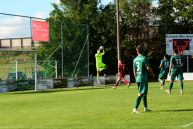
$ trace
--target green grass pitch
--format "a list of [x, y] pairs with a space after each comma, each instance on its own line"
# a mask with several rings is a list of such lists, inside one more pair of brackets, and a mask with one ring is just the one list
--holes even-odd
[[[118, 86], [117, 89], [112, 89], [111, 86], [87, 87], [57, 89], [39, 92], [20, 92], [0, 93], [0, 129], [71, 129], [193, 129], [193, 81], [184, 81], [184, 94], [180, 96], [180, 89], [179, 82], [175, 82], [173, 87], [172, 94], [165, 93], [165, 90], [161, 90], [158, 82], [153, 83], [149, 83], [148, 105], [152, 112], [143, 112], [143, 103], [141, 103], [139, 108], [140, 114], [133, 114], [132, 110], [135, 104], [135, 100], [137, 95], [137, 87], [134, 83], [128, 88], [124, 85]], [[166, 82], [166, 89], [170, 83]]]

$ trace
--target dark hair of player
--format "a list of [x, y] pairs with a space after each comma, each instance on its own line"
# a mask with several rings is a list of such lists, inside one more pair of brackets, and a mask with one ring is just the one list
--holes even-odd
[[120, 58], [121, 63], [124, 64], [125, 62], [123, 58]]
[[141, 54], [143, 53], [143, 50], [141, 46], [137, 46], [136, 51]]
[[167, 60], [168, 57], [168, 54], [164, 54], [164, 56]]
[[175, 47], [173, 50], [175, 54], [178, 54], [178, 51]]

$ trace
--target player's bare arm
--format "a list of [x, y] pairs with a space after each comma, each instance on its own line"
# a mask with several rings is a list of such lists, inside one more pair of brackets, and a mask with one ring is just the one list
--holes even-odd
[[99, 55], [100, 51], [101, 50], [97, 50], [97, 54], [96, 52], [95, 57]]
[[103, 48], [102, 53], [103, 56], [105, 54], [105, 50]]
[[161, 69], [163, 67], [162, 64], [160, 64], [159, 69]]
[[136, 72], [134, 68], [133, 73], [136, 81]]
[[172, 64], [170, 64], [169, 67], [169, 75], [171, 76]]

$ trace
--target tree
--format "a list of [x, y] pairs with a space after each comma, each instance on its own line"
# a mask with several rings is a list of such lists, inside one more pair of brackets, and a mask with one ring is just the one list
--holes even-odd
[[[113, 48], [112, 42], [114, 45], [115, 41], [115, 25], [114, 27], [115, 21], [115, 13], [114, 6], [111, 4], [104, 6], [100, 4], [99, 5], [100, 1], [94, 0], [61, 0], [61, 2], [58, 6], [57, 4], [53, 4], [54, 9], [50, 14], [49, 20], [50, 24], [50, 38], [51, 42], [54, 42], [55, 44], [44, 45], [40, 48], [39, 53], [39, 59], [43, 58], [50, 54], [53, 50], [57, 48], [62, 39], [61, 38], [61, 34], [64, 39], [65, 37], [64, 51], [66, 52], [74, 50], [77, 50], [78, 48], [75, 49], [74, 46], [78, 45], [81, 40], [77, 40], [76, 42], [72, 41], [73, 32], [72, 31], [75, 26], [76, 26], [76, 30], [80, 30], [80, 31], [76, 33], [81, 33], [81, 29], [77, 26], [86, 25], [88, 25], [89, 29], [90, 62], [90, 68], [91, 74], [95, 73], [95, 63], [94, 55], [96, 51], [95, 50], [101, 45], [105, 46], [107, 53], [106, 51], [106, 56], [108, 56], [110, 51], [112, 53], [116, 50], [114, 46]], [[53, 56], [55, 57], [52, 57], [56, 59], [60, 62], [58, 63], [61, 64], [60, 60], [61, 56], [61, 52], [56, 52]], [[74, 66], [75, 65], [75, 61], [70, 61], [68, 57], [64, 57], [71, 62], [72, 63], [68, 65], [70, 66]], [[108, 64], [112, 64], [112, 59], [114, 58], [107, 58], [106, 62], [111, 62]], [[71, 39], [69, 36], [70, 32], [71, 34]], [[49, 49], [45, 49], [48, 48], [49, 46]], [[60, 33], [63, 32], [63, 34]]]
[[[109, 64], [109, 74], [114, 74], [117, 72], [117, 68], [116, 27], [116, 18], [115, 5], [111, 3], [105, 6], [100, 3], [100, 1], [94, 0], [61, 0], [61, 3], [58, 5], [53, 3], [54, 10], [50, 13], [50, 17], [48, 20], [50, 23], [50, 40], [55, 43], [42, 46], [42, 51], [46, 51], [40, 54], [42, 58], [50, 54], [50, 52], [56, 49], [61, 41], [63, 36], [65, 42], [63, 48], [66, 52], [78, 49], [77, 46], [81, 40], [75, 40], [75, 34], [73, 30], [77, 30], [76, 34], [77, 33], [83, 33], [83, 32], [80, 26], [88, 25], [89, 29], [89, 41], [90, 51], [89, 49], [90, 57], [90, 70], [91, 74], [96, 74], [95, 65], [95, 58], [94, 56], [98, 47], [102, 45], [105, 47], [106, 53], [104, 57], [105, 64]], [[192, 16], [188, 12], [192, 12], [192, 7], [187, 5], [191, 5], [190, 1], [186, 1], [184, 8], [188, 7], [188, 9], [180, 10], [176, 11], [177, 8], [182, 8], [183, 2], [176, 3], [170, 0], [160, 0], [160, 5], [156, 8], [152, 8], [152, 0], [120, 0], [120, 12], [121, 16], [120, 21], [120, 43], [121, 51], [123, 55], [129, 57], [128, 59], [132, 59], [132, 56], [135, 56], [135, 47], [138, 45], [142, 45], [146, 50], [149, 58], [159, 58], [162, 52], [163, 54], [165, 50], [161, 42], [165, 42], [165, 33], [173, 33], [177, 31], [180, 26], [181, 32], [185, 32], [187, 28], [191, 28], [192, 21], [191, 23]], [[56, 52], [53, 58], [58, 60], [60, 65], [61, 52]], [[74, 66], [75, 61], [71, 61], [72, 63], [68, 65]], [[155, 50], [162, 48], [158, 53]], [[65, 57], [66, 59], [70, 60], [70, 57]], [[180, 19], [177, 23], [177, 19]]]
[[134, 41], [136, 45], [139, 44], [143, 45], [144, 43], [148, 41], [149, 37], [149, 22], [151, 6], [151, 2], [147, 0], [133, 0], [129, 1], [123, 0], [121, 4], [120, 3], [121, 12], [123, 20], [122, 25], [122, 33], [125, 34], [126, 34], [127, 39], [125, 38], [127, 41]]
[[192, 8], [193, 2], [193, 1], [185, 0], [178, 0], [174, 1], [168, 0], [160, 0], [160, 4], [157, 10], [157, 14], [160, 18], [159, 23], [159, 32], [162, 36], [164, 40], [164, 38], [165, 34], [170, 33], [192, 33], [193, 16], [191, 14], [193, 11], [193, 6]]
[[178, 0], [174, 1], [174, 8], [175, 12], [174, 13], [176, 21], [177, 26], [178, 24], [178, 30], [176, 30], [180, 33], [192, 33], [193, 31], [193, 26], [192, 28], [193, 23], [193, 19], [192, 12], [193, 14], [193, 9], [192, 4], [193, 6], [193, 1], [189, 0]]
[[102, 45], [105, 47], [106, 54], [104, 56], [104, 62], [109, 65], [108, 72], [108, 74], [114, 74], [117, 72], [113, 69], [117, 69], [117, 59], [116, 38], [116, 25], [115, 10], [115, 6], [111, 4], [105, 5], [107, 6], [100, 5], [98, 9], [98, 15], [93, 19], [91, 19], [90, 26], [90, 52], [91, 56], [90, 60], [92, 63], [90, 68], [93, 74], [97, 73], [96, 72], [95, 59], [94, 53], [95, 54], [97, 49]]

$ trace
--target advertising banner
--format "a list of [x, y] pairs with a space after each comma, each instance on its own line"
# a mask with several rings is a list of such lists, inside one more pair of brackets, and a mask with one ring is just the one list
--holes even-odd
[[49, 40], [49, 26], [48, 22], [42, 21], [32, 20], [32, 40], [35, 41], [41, 41], [48, 42]]

